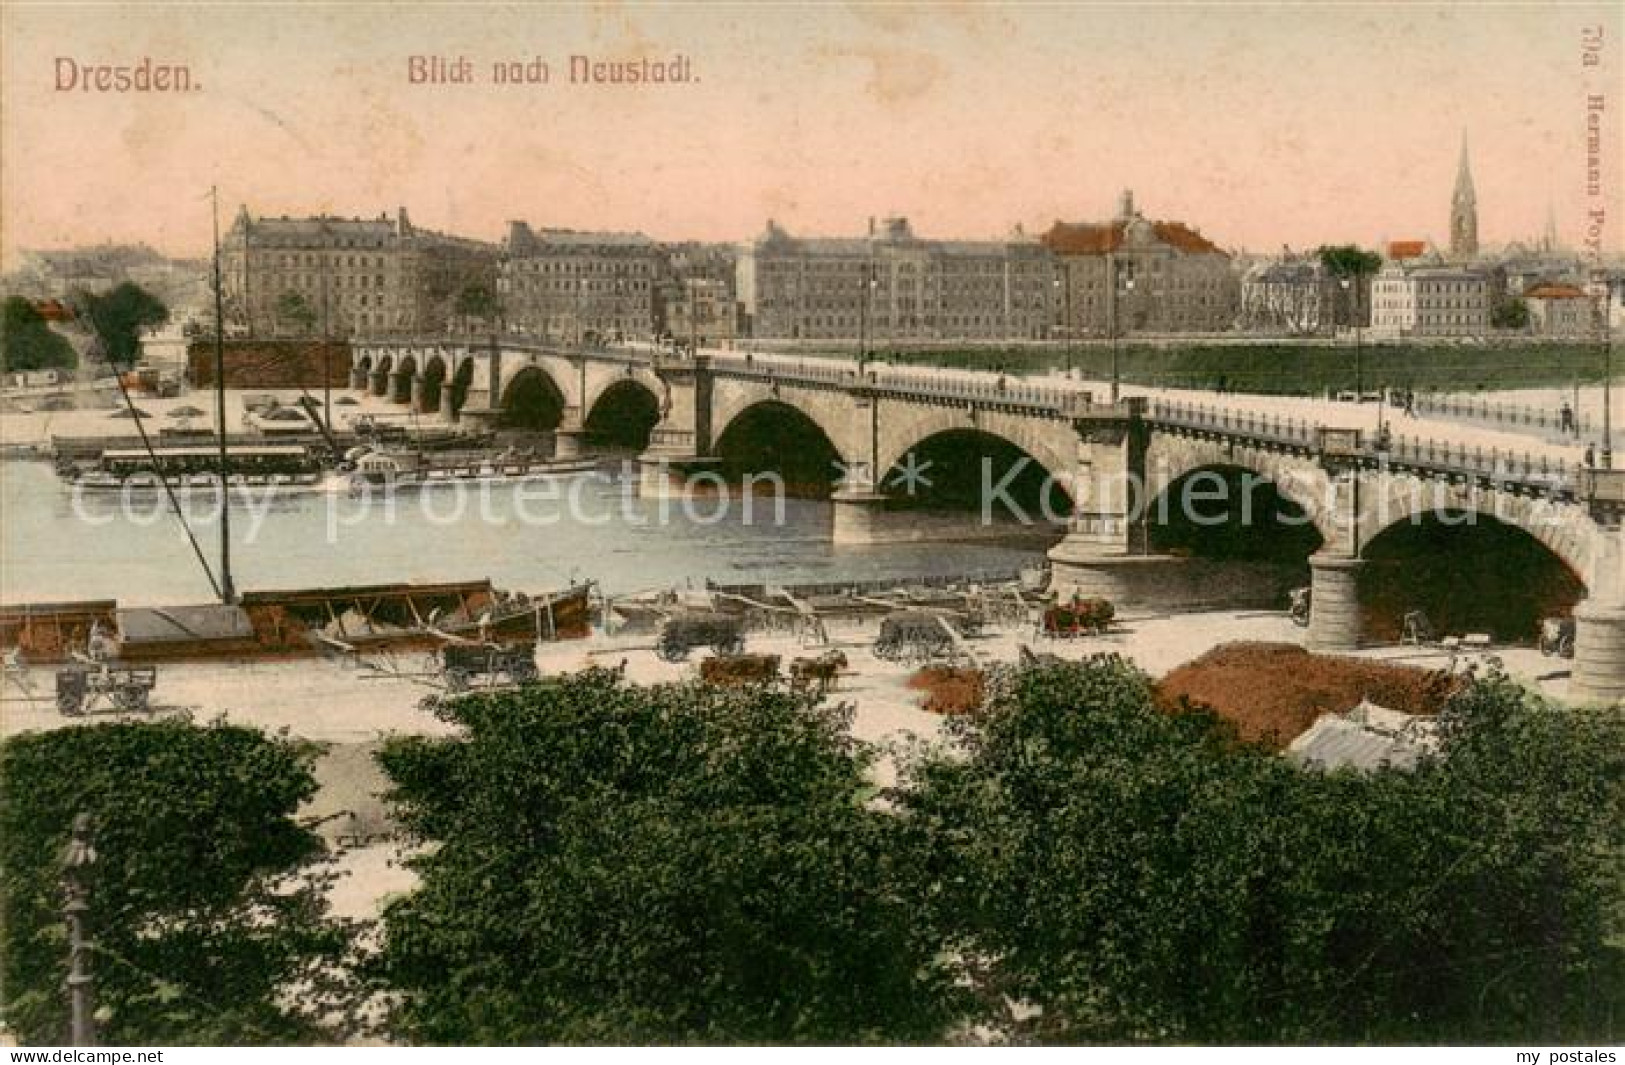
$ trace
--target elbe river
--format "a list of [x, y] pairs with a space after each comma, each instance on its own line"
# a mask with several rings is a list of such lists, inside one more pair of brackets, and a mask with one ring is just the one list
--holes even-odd
[[[772, 498], [739, 499], [663, 500], [637, 497], [613, 464], [597, 475], [543, 484], [440, 487], [364, 502], [339, 493], [284, 493], [231, 506], [233, 574], [238, 590], [321, 588], [387, 582], [491, 579], [501, 588], [537, 593], [590, 577], [612, 596], [668, 587], [700, 587], [707, 578], [722, 583], [789, 583], [1013, 571], [1042, 560], [1042, 547], [1028, 540], [1017, 543], [839, 546], [830, 543], [831, 504], [786, 498], [779, 513]], [[126, 506], [118, 493], [75, 495], [43, 461], [0, 461], [0, 599], [9, 604], [116, 598], [122, 605], [167, 605], [208, 602], [213, 592], [162, 492], [140, 492]], [[218, 559], [218, 508], [211, 492], [182, 498], [211, 567]]]

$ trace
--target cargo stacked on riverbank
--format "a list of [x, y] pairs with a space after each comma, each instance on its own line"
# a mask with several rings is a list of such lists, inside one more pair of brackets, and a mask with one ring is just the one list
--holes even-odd
[[448, 643], [510, 644], [586, 637], [591, 630], [590, 582], [535, 596], [496, 589], [489, 580], [427, 584], [400, 583], [327, 589], [274, 590], [243, 593], [237, 604], [158, 607], [121, 607], [113, 600], [0, 606], [0, 646], [30, 664], [63, 662], [101, 642], [119, 661], [138, 662], [286, 657], [334, 652], [359, 654], [436, 648]]

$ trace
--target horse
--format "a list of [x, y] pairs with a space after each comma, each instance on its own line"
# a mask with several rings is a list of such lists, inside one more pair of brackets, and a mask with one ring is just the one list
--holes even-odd
[[794, 690], [804, 691], [816, 685], [816, 692], [821, 695], [836, 687], [840, 672], [848, 666], [848, 660], [841, 650], [830, 650], [814, 658], [798, 657], [793, 660], [790, 667], [791, 685]]

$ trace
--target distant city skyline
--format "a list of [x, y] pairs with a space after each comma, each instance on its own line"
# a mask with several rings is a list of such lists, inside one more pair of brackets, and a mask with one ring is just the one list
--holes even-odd
[[[4, 10], [0, 254], [11, 269], [20, 249], [142, 241], [169, 255], [196, 256], [209, 248], [208, 187], [218, 185], [223, 228], [243, 203], [257, 214], [373, 216], [405, 205], [422, 227], [498, 242], [512, 218], [543, 226], [642, 231], [661, 240], [743, 241], [758, 235], [770, 217], [796, 235], [858, 235], [870, 216], [905, 215], [925, 237], [999, 237], [1019, 223], [1035, 234], [1055, 221], [1109, 219], [1120, 191], [1131, 187], [1147, 217], [1189, 222], [1221, 247], [1264, 253], [1331, 242], [1427, 239], [1446, 248], [1461, 136], [1469, 138], [1481, 245], [1539, 240], [1553, 211], [1562, 243], [1580, 246], [1586, 209], [1586, 85], [1618, 85], [1623, 21], [1615, 5], [1445, 6], [1363, 4], [1249, 7], [625, 7], [613, 8], [143, 7], [9, 5]], [[571, 54], [598, 61], [686, 59], [693, 83], [569, 85]], [[190, 92], [85, 92], [86, 70], [142, 60], [186, 69]], [[1610, 97], [1602, 146], [1607, 249], [1621, 248], [1619, 98]], [[548, 85], [491, 85], [494, 60], [547, 61]], [[419, 73], [472, 71], [479, 84], [411, 84], [411, 56], [444, 58]], [[1581, 31], [1604, 26], [1603, 69], [1581, 68]]]

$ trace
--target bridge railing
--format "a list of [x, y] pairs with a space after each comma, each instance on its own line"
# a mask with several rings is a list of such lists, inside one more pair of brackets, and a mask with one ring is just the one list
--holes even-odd
[[1305, 420], [1258, 412], [1223, 408], [1178, 401], [1153, 401], [1148, 414], [1153, 421], [1190, 428], [1231, 433], [1263, 441], [1301, 446], [1314, 446], [1318, 440], [1318, 426]]
[[1581, 436], [1588, 435], [1594, 427], [1591, 418], [1571, 408], [1571, 419], [1569, 425], [1564, 425], [1560, 406], [1556, 407], [1521, 404], [1495, 403], [1485, 397], [1431, 394], [1417, 394], [1413, 401], [1413, 409], [1418, 414], [1470, 421], [1506, 428], [1541, 431], [1556, 434], [1566, 431]]
[[[1405, 466], [1448, 476], [1470, 477], [1550, 491], [1573, 490], [1579, 479], [1580, 464], [1548, 452], [1494, 448], [1418, 436], [1392, 435], [1383, 440], [1362, 435], [1361, 453], [1372, 463]], [[1257, 412], [1240, 411], [1176, 401], [1157, 401], [1150, 406], [1151, 420], [1171, 426], [1231, 434], [1260, 442], [1319, 448], [1319, 426], [1306, 421]]]
[[1371, 447], [1372, 452], [1392, 463], [1448, 474], [1477, 477], [1517, 485], [1559, 490], [1572, 490], [1578, 480], [1581, 464], [1548, 453], [1492, 448], [1427, 438], [1396, 436], [1389, 441], [1386, 451]]

